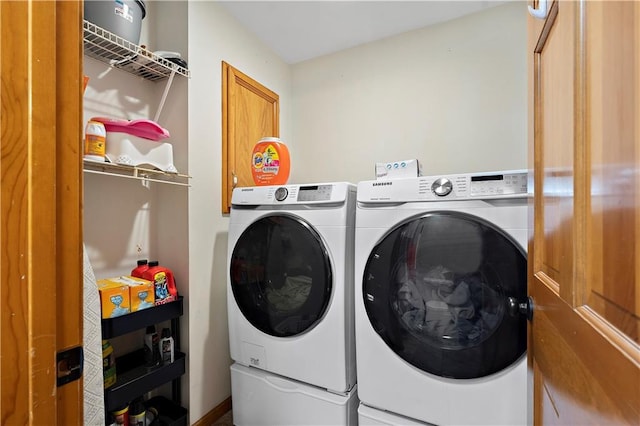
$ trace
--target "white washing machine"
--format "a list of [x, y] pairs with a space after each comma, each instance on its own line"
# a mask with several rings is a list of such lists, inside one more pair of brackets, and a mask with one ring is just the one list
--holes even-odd
[[[353, 259], [356, 186], [352, 184], [341, 182], [306, 185], [291, 185], [238, 188], [233, 191], [229, 226], [227, 295], [230, 348], [231, 357], [237, 364], [273, 375], [273, 380], [264, 381], [262, 376], [240, 373], [243, 369], [232, 369], [234, 412], [245, 402], [246, 413], [257, 392], [265, 391], [264, 400], [283, 401], [287, 399], [273, 397], [273, 392], [290, 393], [290, 389], [301, 383], [314, 386], [345, 400], [344, 406], [355, 412], [358, 403], [346, 403], [355, 400], [355, 348], [353, 298]], [[262, 417], [247, 419], [248, 423], [277, 424], [281, 419], [266, 419], [263, 412]], [[290, 404], [281, 403], [288, 411], [294, 406], [304, 406], [290, 399]], [[282, 386], [283, 380], [292, 380], [289, 386]], [[307, 411], [310, 420], [316, 416]], [[261, 387], [259, 383], [271, 383]]]
[[531, 422], [531, 388], [528, 382], [526, 359], [527, 335], [527, 171], [499, 172], [363, 182], [358, 183], [356, 219], [355, 292], [358, 393], [361, 403], [366, 406], [431, 424], [444, 425], [523, 425]]

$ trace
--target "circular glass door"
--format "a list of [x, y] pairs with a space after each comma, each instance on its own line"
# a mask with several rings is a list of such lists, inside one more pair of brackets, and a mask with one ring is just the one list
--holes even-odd
[[363, 294], [366, 311], [373, 328], [393, 351], [407, 362], [424, 371], [438, 376], [460, 379], [478, 378], [495, 373], [509, 366], [526, 352], [526, 318], [509, 314], [509, 297], [521, 301], [526, 298], [527, 279], [526, 254], [516, 241], [502, 231], [483, 219], [464, 213], [443, 211], [430, 213], [413, 219], [398, 226], [385, 236], [373, 249], [366, 264], [363, 279]]
[[301, 334], [315, 326], [325, 313], [331, 296], [332, 286], [332, 275], [328, 252], [319, 235], [309, 224], [298, 218], [285, 215], [273, 215], [261, 218], [250, 225], [240, 236], [231, 255], [230, 267], [231, 287], [236, 302], [241, 312], [252, 325], [267, 334], [279, 337], [286, 337]]

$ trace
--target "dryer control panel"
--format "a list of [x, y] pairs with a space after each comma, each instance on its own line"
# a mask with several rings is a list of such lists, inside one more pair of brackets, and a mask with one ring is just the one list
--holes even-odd
[[316, 204], [341, 203], [346, 200], [350, 193], [355, 192], [355, 185], [345, 182], [335, 182], [331, 183], [309, 184], [271, 186], [262, 186], [239, 188], [234, 189], [232, 196], [232, 205], [241, 206], [289, 205], [296, 204], [302, 204], [307, 205]]
[[479, 197], [499, 195], [518, 194], [527, 194], [527, 173], [497, 173], [499, 174], [473, 175], [469, 176], [470, 194], [473, 197]]
[[428, 176], [413, 178], [378, 181], [367, 181], [358, 183], [357, 198], [358, 202], [399, 202], [486, 199], [526, 197], [527, 191], [528, 174], [526, 170], [513, 170], [509, 171], [437, 176]]

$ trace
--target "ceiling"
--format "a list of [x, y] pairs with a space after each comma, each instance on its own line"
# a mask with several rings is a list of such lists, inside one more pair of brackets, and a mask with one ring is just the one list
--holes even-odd
[[504, 1], [438, 1], [432, 0], [408, 1], [254, 1], [234, 0], [236, 1], [219, 1], [241, 24], [252, 32], [289, 65], [409, 31], [477, 12], [506, 2]]

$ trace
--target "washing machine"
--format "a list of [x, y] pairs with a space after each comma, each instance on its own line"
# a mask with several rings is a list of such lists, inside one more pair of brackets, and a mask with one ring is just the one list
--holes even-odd
[[[357, 190], [355, 265], [356, 294], [355, 299], [358, 394], [363, 406], [429, 424], [446, 425], [523, 425], [531, 422], [531, 391], [526, 362], [527, 336], [527, 171], [513, 170], [493, 173], [478, 173], [360, 182]], [[364, 417], [359, 418], [365, 424], [372, 416]]]
[[[253, 379], [241, 367], [231, 371], [234, 411], [245, 401], [247, 410], [259, 389], [264, 389], [266, 401], [276, 392], [287, 393], [300, 384], [310, 385], [353, 402], [356, 397], [355, 345], [353, 299], [354, 295], [353, 268], [356, 186], [345, 182], [330, 183], [236, 188], [232, 195], [228, 243], [228, 280], [227, 290], [230, 354], [238, 366], [252, 369]], [[358, 404], [344, 402], [355, 413]], [[270, 375], [271, 379], [264, 381], [264, 374]], [[288, 408], [302, 404], [292, 402]], [[275, 424], [281, 420], [266, 421]]]

